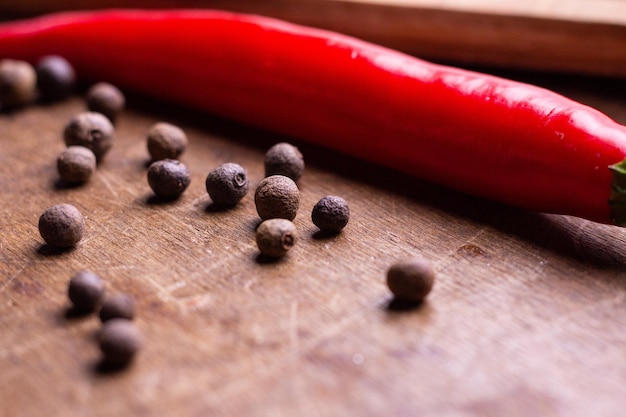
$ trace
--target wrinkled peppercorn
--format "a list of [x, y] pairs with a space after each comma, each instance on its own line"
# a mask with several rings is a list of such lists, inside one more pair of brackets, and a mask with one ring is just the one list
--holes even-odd
[[245, 169], [241, 166], [235, 163], [226, 163], [219, 166], [208, 174], [205, 183], [206, 189], [212, 201], [216, 204], [226, 206], [234, 206], [248, 193], [249, 187], [249, 181]]
[[99, 314], [99, 319], [103, 322], [113, 319], [119, 318], [131, 320], [135, 317], [135, 299], [129, 294], [121, 293], [112, 295], [104, 299]]
[[292, 220], [295, 218], [299, 207], [300, 194], [297, 186], [293, 180], [283, 175], [274, 175], [266, 178], [261, 181], [258, 186], [255, 193], [255, 203], [258, 214], [263, 221], [272, 218], [282, 218]]
[[92, 175], [96, 168], [96, 158], [93, 152], [88, 148], [80, 146], [70, 146], [61, 153], [57, 159], [57, 169], [61, 179], [69, 183], [74, 183], [78, 184], [87, 182]]
[[141, 347], [142, 343], [142, 337], [140, 331], [132, 321], [119, 318], [106, 321], [102, 326], [98, 334], [98, 340], [100, 349], [103, 355], [103, 363], [112, 367], [122, 367], [128, 365]]
[[298, 148], [288, 143], [283, 142], [273, 145], [266, 153], [264, 163], [266, 177], [274, 175], [283, 175], [288, 177], [295, 181], [299, 180], [303, 174], [305, 167], [303, 156]]
[[314, 224], [323, 232], [336, 233], [340, 232], [347, 224], [349, 220], [350, 214], [349, 208], [347, 202], [342, 198], [338, 196], [329, 196], [324, 197], [317, 202], [313, 208], [311, 217]]
[[102, 303], [105, 293], [105, 281], [98, 275], [90, 271], [79, 271], [69, 280], [68, 293], [69, 298], [76, 310], [83, 312], [91, 312], [96, 310]]
[[290, 220], [279, 218], [264, 220], [258, 227], [256, 231], [256, 241], [259, 251], [264, 255], [272, 257], [282, 257], [297, 243], [297, 232], [295, 226]]
[[37, 76], [34, 68], [28, 62], [10, 59], [4, 59], [0, 61], [0, 106], [4, 109], [11, 109], [28, 104], [34, 101], [36, 96]]
[[150, 129], [147, 136], [147, 145], [148, 151], [153, 161], [165, 159], [178, 159], [181, 154], [185, 151], [188, 141], [187, 137], [183, 130], [177, 126], [167, 123], [161, 122], [153, 125]]
[[424, 259], [416, 258], [398, 262], [391, 266], [387, 272], [387, 284], [391, 292], [398, 299], [416, 302], [420, 302], [431, 292], [435, 279], [435, 273], [431, 263]]
[[53, 247], [65, 248], [74, 246], [81, 240], [85, 227], [84, 218], [80, 212], [75, 206], [68, 204], [59, 204], [46, 209], [41, 215], [39, 219], [38, 226], [41, 236], [47, 244]]
[[93, 152], [96, 157], [97, 161], [101, 161], [105, 154], [111, 149], [113, 142], [114, 127], [108, 119], [100, 113], [90, 112], [84, 112], [75, 116], [69, 121], [64, 130], [64, 138], [67, 146], [83, 146], [88, 148]]
[[149, 185], [155, 194], [160, 197], [167, 198], [175, 198], [179, 196], [186, 190], [190, 183], [191, 179], [191, 175], [189, 170], [185, 164], [177, 160], [169, 159], [165, 159], [153, 162], [149, 167], [147, 175]]
[[76, 81], [75, 71], [69, 62], [63, 57], [56, 55], [51, 55], [43, 57], [36, 65], [37, 80], [37, 86], [39, 90], [41, 99], [45, 101], [57, 101], [68, 97], [73, 91]]
[[97, 112], [102, 114], [108, 118], [113, 124], [125, 107], [126, 101], [124, 94], [116, 87], [109, 83], [103, 82], [99, 82], [90, 87], [86, 94], [86, 98], [87, 108], [92, 112]]

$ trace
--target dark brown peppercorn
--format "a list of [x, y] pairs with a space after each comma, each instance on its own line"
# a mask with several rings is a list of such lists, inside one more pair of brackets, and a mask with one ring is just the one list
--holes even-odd
[[141, 347], [142, 343], [142, 337], [140, 331], [132, 321], [124, 319], [117, 318], [106, 321], [102, 326], [98, 334], [98, 338], [99, 346], [103, 354], [103, 363], [108, 366], [117, 367], [122, 367], [128, 365]]
[[75, 309], [82, 312], [91, 312], [96, 310], [102, 303], [105, 293], [105, 281], [98, 275], [90, 271], [80, 271], [70, 279], [68, 289], [68, 296]]
[[148, 151], [153, 161], [165, 159], [178, 159], [180, 155], [184, 152], [187, 146], [188, 142], [187, 136], [182, 129], [174, 125], [168, 123], [160, 122], [152, 126], [149, 131], [147, 137], [147, 145]]
[[78, 184], [87, 182], [92, 175], [96, 168], [96, 158], [93, 152], [88, 148], [80, 146], [70, 146], [63, 151], [59, 156], [57, 160], [57, 169], [61, 179], [69, 183], [76, 183]]
[[272, 218], [282, 218], [292, 220], [295, 218], [299, 207], [300, 194], [297, 186], [293, 180], [285, 176], [279, 175], [273, 175], [262, 180], [257, 187], [255, 194], [255, 201], [257, 212], [262, 220], [266, 220]]
[[317, 202], [313, 208], [311, 217], [314, 224], [323, 232], [338, 233], [346, 226], [349, 220], [350, 214], [349, 208], [347, 202], [342, 198], [338, 196], [329, 196], [324, 197]]
[[415, 259], [410, 259], [398, 262], [390, 267], [387, 273], [387, 284], [391, 292], [397, 299], [417, 302], [421, 302], [431, 291], [435, 280], [435, 273], [430, 262], [417, 258]]
[[256, 241], [259, 251], [264, 255], [272, 257], [282, 257], [297, 243], [297, 232], [295, 226], [290, 220], [276, 218], [263, 221], [258, 227], [256, 231]]
[[84, 112], [73, 117], [66, 126], [64, 132], [64, 138], [67, 146], [83, 146], [88, 148], [93, 152], [96, 157], [97, 161], [101, 161], [105, 154], [111, 149], [113, 142], [114, 127], [109, 120], [100, 113], [90, 112]]
[[28, 63], [24, 61], [8, 59], [4, 59], [0, 61], [0, 106], [4, 109], [11, 109], [31, 103], [35, 100], [37, 79], [35, 69]]
[[155, 194], [160, 197], [167, 198], [175, 198], [179, 196], [186, 190], [190, 183], [191, 177], [189, 169], [181, 161], [170, 159], [163, 159], [165, 160], [155, 161], [149, 166], [147, 175], [149, 185]]
[[121, 293], [112, 295], [106, 298], [103, 303], [100, 310], [99, 315], [100, 320], [103, 322], [113, 319], [119, 318], [131, 320], [135, 317], [135, 299], [129, 294], [125, 294]]
[[288, 177], [295, 181], [299, 180], [303, 174], [305, 167], [303, 156], [298, 148], [288, 143], [283, 142], [273, 145], [266, 153], [264, 163], [266, 177], [273, 175], [283, 175]]
[[86, 93], [86, 98], [87, 108], [92, 112], [97, 112], [105, 115], [113, 124], [118, 116], [123, 110], [126, 104], [126, 100], [124, 95], [118, 88], [111, 84], [104, 82], [100, 82], [93, 85]]
[[249, 192], [249, 181], [245, 169], [241, 166], [235, 163], [225, 163], [216, 168], [208, 174], [205, 183], [206, 189], [213, 202], [216, 204], [226, 206], [234, 206]]
[[37, 86], [39, 90], [41, 99], [45, 101], [57, 101], [68, 97], [73, 91], [76, 81], [75, 71], [69, 62], [65, 58], [55, 55], [50, 55], [42, 58], [38, 63], [36, 67], [37, 79]]
[[75, 246], [81, 239], [85, 229], [85, 225], [83, 216], [75, 206], [68, 204], [59, 204], [46, 209], [42, 214], [39, 219], [38, 225], [41, 236], [49, 246], [63, 248]]

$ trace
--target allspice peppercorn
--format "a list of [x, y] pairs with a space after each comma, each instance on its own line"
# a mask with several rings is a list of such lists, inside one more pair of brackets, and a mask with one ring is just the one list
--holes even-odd
[[99, 319], [103, 322], [113, 319], [120, 318], [131, 320], [135, 317], [135, 299], [130, 294], [122, 293], [114, 294], [104, 299], [99, 314]]
[[157, 196], [165, 198], [177, 198], [186, 190], [190, 183], [191, 179], [190, 171], [185, 164], [177, 160], [169, 159], [165, 159], [153, 162], [149, 167], [147, 174], [148, 182], [150, 187]]
[[299, 207], [300, 195], [298, 188], [294, 181], [288, 177], [281, 175], [272, 175], [262, 180], [257, 187], [255, 194], [255, 203], [257, 211], [261, 219], [265, 220], [273, 218], [282, 218], [292, 220], [295, 218]]
[[205, 183], [206, 189], [212, 201], [216, 204], [224, 206], [234, 206], [249, 192], [249, 181], [245, 169], [237, 163], [226, 163], [219, 166], [208, 174]]
[[68, 289], [68, 296], [75, 309], [81, 312], [92, 312], [101, 306], [105, 293], [105, 281], [98, 275], [90, 271], [79, 271], [70, 279]]
[[40, 59], [36, 66], [37, 84], [40, 94], [40, 98], [45, 101], [55, 101], [63, 99], [69, 96], [75, 87], [76, 79], [75, 71], [69, 62], [63, 57], [56, 55], [49, 55]]
[[93, 152], [88, 148], [81, 146], [69, 146], [57, 157], [57, 170], [62, 180], [68, 183], [81, 184], [88, 181], [96, 169], [96, 158]]
[[417, 302], [421, 302], [431, 292], [435, 278], [435, 272], [430, 262], [420, 258], [415, 258], [397, 262], [390, 267], [387, 272], [387, 284], [391, 292], [397, 299]]
[[297, 147], [285, 142], [274, 144], [266, 153], [264, 163], [266, 177], [273, 175], [283, 175], [288, 177], [297, 182], [303, 174], [305, 167], [303, 156]]
[[295, 226], [290, 220], [279, 218], [264, 220], [258, 227], [256, 231], [256, 240], [257, 246], [261, 254], [272, 257], [282, 257], [297, 243], [297, 232]]
[[172, 124], [163, 122], [160, 122], [153, 125], [149, 130], [147, 137], [147, 147], [152, 161], [167, 159], [178, 159], [181, 154], [185, 151], [188, 144], [188, 140], [186, 135], [182, 129]]
[[86, 100], [88, 111], [100, 113], [107, 117], [113, 124], [125, 107], [126, 103], [126, 99], [123, 93], [115, 86], [106, 82], [99, 82], [90, 87], [86, 94]]
[[113, 142], [114, 128], [110, 121], [102, 114], [93, 112], [83, 112], [71, 118], [64, 130], [64, 138], [67, 146], [83, 146], [88, 148], [93, 152], [96, 157], [97, 161], [101, 161], [105, 154], [111, 149]]
[[123, 367], [128, 365], [140, 349], [142, 344], [142, 336], [140, 331], [132, 321], [120, 318], [116, 318], [104, 322], [98, 334], [98, 343], [103, 355], [103, 364], [112, 367]]
[[37, 88], [37, 79], [36, 72], [32, 65], [25, 61], [9, 59], [2, 59], [0, 62], [0, 105], [3, 109], [11, 109], [28, 104], [34, 101], [36, 97]]
[[46, 209], [41, 215], [39, 219], [38, 226], [41, 236], [47, 244], [53, 247], [64, 248], [75, 246], [81, 240], [85, 227], [84, 219], [81, 213], [75, 206], [68, 204], [59, 204]]
[[347, 203], [342, 197], [329, 195], [319, 200], [312, 209], [312, 221], [322, 232], [338, 233], [346, 226], [349, 220], [350, 214], [349, 208]]

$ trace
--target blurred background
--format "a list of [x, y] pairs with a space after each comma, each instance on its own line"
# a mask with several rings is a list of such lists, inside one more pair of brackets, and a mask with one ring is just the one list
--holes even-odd
[[212, 8], [267, 15], [299, 23], [342, 32], [434, 61], [468, 66], [484, 66], [502, 69], [527, 70], [623, 78], [626, 74], [626, 2], [615, 0], [569, 0], [565, 1], [537, 0], [514, 1], [508, 0], [215, 0], [55, 0], [0, 0], [0, 16], [6, 20], [65, 10], [109, 8]]

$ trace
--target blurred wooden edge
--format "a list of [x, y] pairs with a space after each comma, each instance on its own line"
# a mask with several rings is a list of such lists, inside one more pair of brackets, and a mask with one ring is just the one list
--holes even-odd
[[29, 16], [62, 10], [121, 7], [150, 8], [196, 7], [222, 9], [267, 15], [298, 23], [342, 32], [431, 60], [461, 65], [484, 66], [626, 78], [626, 3], [613, 0], [523, 1], [481, 0], [199, 0], [59, 0], [52, 2], [45, 0], [21, 0], [9, 5], [0, 5], [0, 14], [8, 18]]

